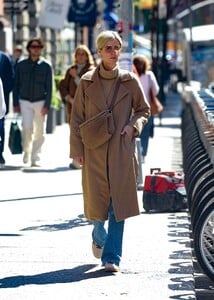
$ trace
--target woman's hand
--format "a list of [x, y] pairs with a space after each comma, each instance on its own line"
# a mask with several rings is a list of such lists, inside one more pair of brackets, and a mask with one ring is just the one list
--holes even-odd
[[69, 72], [70, 75], [74, 78], [76, 78], [78, 75], [77, 71], [75, 67], [72, 67]]
[[84, 165], [84, 160], [83, 156], [78, 156], [76, 157], [75, 157], [72, 159], [81, 165]]
[[69, 95], [67, 99], [67, 100], [70, 104], [74, 104], [73, 103], [74, 98]]
[[131, 140], [134, 134], [134, 127], [129, 125], [126, 125], [123, 130], [122, 129], [121, 135], [127, 134], [128, 135]]

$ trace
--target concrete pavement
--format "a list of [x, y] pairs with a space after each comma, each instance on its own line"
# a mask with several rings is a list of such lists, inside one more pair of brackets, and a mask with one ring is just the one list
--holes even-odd
[[[47, 135], [42, 156], [42, 168], [23, 167], [21, 155], [12, 155], [7, 148], [5, 152], [6, 167], [0, 171], [0, 300], [41, 300], [51, 299], [55, 300], [106, 299], [134, 299], [138, 300], [195, 299], [194, 282], [189, 230], [189, 221], [187, 212], [146, 214], [142, 206], [142, 191], [138, 192], [141, 212], [139, 216], [127, 220], [125, 226], [123, 254], [121, 266], [121, 273], [116, 275], [106, 274], [102, 269], [98, 260], [93, 257], [91, 251], [91, 234], [92, 226], [83, 216], [81, 180], [81, 170], [69, 170], [68, 144], [69, 134], [68, 125], [64, 124], [57, 127], [54, 133]], [[148, 174], [151, 167], [160, 167], [164, 170], [182, 170], [180, 121], [181, 102], [177, 95], [170, 94], [167, 99], [167, 103], [161, 121], [162, 126], [159, 126], [159, 118], [156, 119], [155, 136], [150, 142], [148, 157], [143, 165], [143, 175]], [[8, 130], [10, 118], [7, 119]]]

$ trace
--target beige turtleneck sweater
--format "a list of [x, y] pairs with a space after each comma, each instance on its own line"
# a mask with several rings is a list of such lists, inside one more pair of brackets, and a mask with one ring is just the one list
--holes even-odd
[[115, 86], [117, 80], [114, 79], [118, 78], [119, 71], [118, 69], [118, 65], [113, 69], [109, 71], [105, 70], [102, 64], [102, 63], [100, 64], [99, 73], [101, 81], [101, 85], [103, 89], [103, 91], [106, 101], [107, 105], [110, 105], [112, 98]]

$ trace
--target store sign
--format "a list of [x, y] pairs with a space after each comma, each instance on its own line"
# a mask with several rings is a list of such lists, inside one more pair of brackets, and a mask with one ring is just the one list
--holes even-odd
[[64, 26], [64, 21], [65, 21], [69, 6], [69, 0], [62, 0], [64, 1], [58, 0], [43, 0], [41, 3], [41, 9], [39, 17], [38, 25], [42, 27], [46, 27], [54, 29], [62, 29]]
[[70, 0], [70, 5], [68, 13], [68, 21], [71, 22], [78, 23], [83, 26], [94, 26], [96, 22], [97, 12], [97, 5], [95, 0]]

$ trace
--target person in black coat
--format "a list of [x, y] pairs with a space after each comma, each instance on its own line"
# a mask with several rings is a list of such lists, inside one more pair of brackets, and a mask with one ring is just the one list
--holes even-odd
[[[6, 108], [6, 114], [8, 113], [9, 109], [9, 100], [10, 92], [12, 91], [14, 82], [14, 71], [12, 62], [9, 56], [5, 52], [1, 51], [0, 52], [0, 77], [2, 81]], [[0, 119], [0, 164], [5, 164], [5, 160], [3, 156], [4, 149], [5, 135], [5, 128], [4, 124], [5, 122], [5, 118], [1, 118], [3, 119]]]

